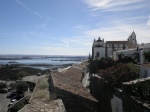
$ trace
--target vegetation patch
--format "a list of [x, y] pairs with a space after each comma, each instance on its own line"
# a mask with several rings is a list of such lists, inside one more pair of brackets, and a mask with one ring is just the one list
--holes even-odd
[[137, 68], [138, 67], [130, 63], [126, 64], [121, 63], [119, 64], [115, 65], [117, 66], [110, 67], [107, 69], [103, 70], [99, 70], [99, 71], [98, 75], [105, 79], [108, 83], [110, 85], [114, 87], [116, 87], [121, 88], [122, 82], [127, 82], [135, 79], [139, 76], [137, 76], [139, 69]]
[[50, 101], [49, 92], [48, 87], [49, 89], [49, 84], [47, 80], [49, 79], [45, 77], [44, 79], [40, 79], [37, 83], [36, 88], [33, 94], [33, 98], [34, 97], [33, 99], [36, 99], [40, 100], [45, 101], [45, 102]]
[[43, 89], [41, 90], [45, 89], [48, 89], [49, 85], [47, 81], [43, 81], [41, 80], [39, 82], [38, 80], [37, 88], [39, 89]]
[[105, 80], [109, 86], [110, 87], [112, 88], [116, 87], [121, 88], [122, 82], [126, 82], [136, 79], [138, 77], [139, 69], [136, 65], [132, 64], [135, 62], [133, 58], [122, 55], [119, 55], [119, 59], [117, 60], [111, 59], [113, 58], [108, 58], [94, 59], [90, 58], [89, 61], [88, 67], [90, 74], [97, 74]]
[[10, 80], [15, 81], [22, 78], [22, 77], [31, 75], [35, 75], [39, 73], [44, 74], [48, 73], [48, 70], [43, 70], [27, 67], [22, 67], [18, 65], [3, 65], [0, 69], [0, 80], [6, 80], [6, 81]]

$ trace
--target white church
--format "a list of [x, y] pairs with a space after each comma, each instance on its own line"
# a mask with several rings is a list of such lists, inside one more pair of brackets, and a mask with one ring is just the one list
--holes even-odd
[[134, 30], [128, 38], [128, 40], [124, 41], [107, 41], [105, 42], [103, 38], [102, 40], [99, 36], [98, 40], [95, 40], [95, 38], [93, 44], [92, 49], [92, 58], [97, 58], [108, 57], [112, 57], [114, 52], [124, 50], [131, 49], [135, 49], [137, 47], [137, 43], [135, 31], [134, 33]]

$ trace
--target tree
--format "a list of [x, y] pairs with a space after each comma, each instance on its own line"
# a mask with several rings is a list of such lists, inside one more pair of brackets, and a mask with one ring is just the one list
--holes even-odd
[[112, 58], [102, 58], [94, 60], [95, 59], [90, 58], [89, 61], [88, 70], [89, 68], [90, 74], [96, 73], [101, 69], [107, 69], [107, 68], [112, 66], [116, 63], [115, 62]]
[[2, 83], [1, 82], [0, 87], [1, 90], [7, 88], [7, 84], [6, 83]]
[[21, 93], [27, 90], [28, 88], [28, 84], [26, 82], [20, 81], [18, 82], [17, 82], [15, 86], [17, 91], [17, 92]]
[[14, 89], [15, 88], [15, 84], [13, 83], [11, 83], [7, 86], [11, 89]]
[[20, 71], [17, 75], [18, 78], [22, 78], [30, 74], [27, 73], [29, 72], [24, 71]]

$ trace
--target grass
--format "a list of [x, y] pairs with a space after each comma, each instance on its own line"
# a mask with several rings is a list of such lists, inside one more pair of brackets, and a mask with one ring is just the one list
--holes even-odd
[[47, 80], [40, 80], [39, 82], [38, 80], [37, 87], [39, 89], [43, 89], [41, 90], [48, 89], [49, 88], [49, 84]]
[[50, 101], [49, 93], [48, 88], [49, 88], [49, 84], [47, 80], [49, 79], [45, 78], [40, 80], [39, 80], [37, 84], [36, 91], [34, 95], [35, 100], [36, 99], [39, 99], [47, 102]]
[[49, 92], [40, 90], [38, 90], [35, 95], [34, 97], [35, 99], [39, 99], [45, 101], [50, 101]]

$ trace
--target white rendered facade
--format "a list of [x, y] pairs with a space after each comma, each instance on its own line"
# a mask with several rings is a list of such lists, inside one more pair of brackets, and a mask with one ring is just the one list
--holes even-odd
[[123, 110], [122, 103], [122, 99], [121, 99], [118, 97], [114, 95], [113, 94], [113, 98], [111, 100], [112, 112], [122, 112]]
[[150, 77], [150, 64], [144, 64], [140, 66], [140, 76], [138, 77], [143, 78]]
[[145, 51], [146, 52], [150, 51], [150, 43], [146, 43], [144, 44], [140, 44], [136, 47], [138, 48], [124, 50], [116, 51], [113, 56], [113, 58], [114, 56], [116, 60], [117, 59], [117, 55], [120, 54], [124, 54], [125, 56], [129, 56], [133, 57], [135, 53], [138, 53], [139, 57], [139, 62], [140, 64], [144, 64], [146, 62], [145, 57], [145, 56], [143, 55]]

